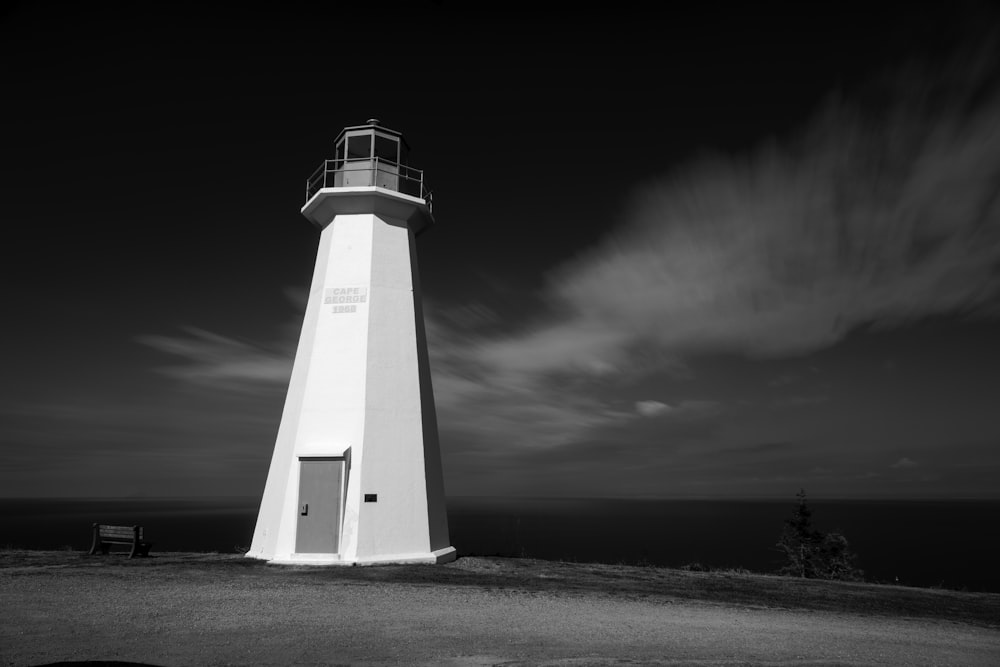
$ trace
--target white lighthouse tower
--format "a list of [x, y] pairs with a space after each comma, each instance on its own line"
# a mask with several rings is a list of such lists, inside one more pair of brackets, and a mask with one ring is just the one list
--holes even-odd
[[284, 563], [350, 564], [415, 562], [440, 563], [456, 558], [449, 540], [437, 428], [416, 261], [415, 237], [433, 225], [430, 200], [421, 171], [408, 167], [408, 147], [401, 134], [371, 120], [364, 125], [348, 127], [337, 136], [335, 159], [326, 161], [308, 181], [302, 214], [321, 230], [316, 264], [286, 400], [250, 550], [246, 556]]

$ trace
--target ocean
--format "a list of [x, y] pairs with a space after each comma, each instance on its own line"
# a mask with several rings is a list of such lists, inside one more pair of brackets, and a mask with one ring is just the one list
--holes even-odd
[[[763, 573], [774, 572], [781, 563], [774, 546], [795, 501], [561, 499], [453, 497], [448, 499], [450, 538], [460, 555], [496, 555], [582, 562], [721, 569], [740, 568]], [[1000, 593], [1000, 501], [873, 501], [809, 500], [816, 529], [841, 532], [848, 538], [868, 581]], [[0, 503], [0, 547], [39, 549], [89, 549], [93, 522], [144, 526], [146, 538], [156, 551], [192, 551], [234, 553], [250, 546], [259, 499], [45, 499], [4, 499]]]

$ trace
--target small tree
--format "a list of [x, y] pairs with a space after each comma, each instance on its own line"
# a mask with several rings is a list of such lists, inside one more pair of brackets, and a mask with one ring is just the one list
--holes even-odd
[[808, 578], [815, 578], [815, 554], [822, 537], [819, 532], [813, 529], [811, 521], [811, 511], [806, 502], [806, 495], [803, 489], [796, 495], [797, 503], [790, 518], [786, 519], [783, 531], [776, 546], [784, 555], [784, 563], [779, 572], [780, 574]]
[[851, 551], [846, 537], [839, 533], [823, 533], [812, 528], [812, 513], [807, 504], [805, 491], [801, 490], [796, 495], [797, 503], [790, 518], [786, 519], [784, 528], [776, 546], [784, 555], [784, 564], [779, 570], [779, 574], [808, 578], [851, 580], [860, 580], [864, 573], [855, 566], [856, 556]]

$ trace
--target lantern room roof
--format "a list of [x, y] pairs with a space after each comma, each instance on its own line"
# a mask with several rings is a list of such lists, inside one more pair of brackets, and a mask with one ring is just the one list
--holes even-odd
[[368, 130], [372, 130], [395, 137], [409, 150], [410, 148], [407, 142], [401, 132], [390, 129], [380, 124], [379, 119], [368, 119], [365, 124], [345, 127], [337, 136], [334, 142], [336, 144], [340, 143], [346, 134], [349, 132]]

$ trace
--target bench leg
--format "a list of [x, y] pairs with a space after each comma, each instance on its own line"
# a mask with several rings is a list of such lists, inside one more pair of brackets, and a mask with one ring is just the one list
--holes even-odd
[[93, 524], [93, 534], [92, 545], [88, 554], [92, 555], [96, 554], [98, 548], [100, 544], [99, 529], [97, 524]]
[[129, 558], [133, 558], [137, 556], [142, 557], [148, 557], [150, 549], [152, 545], [151, 543], [146, 543], [138, 542], [133, 544], [129, 557]]

